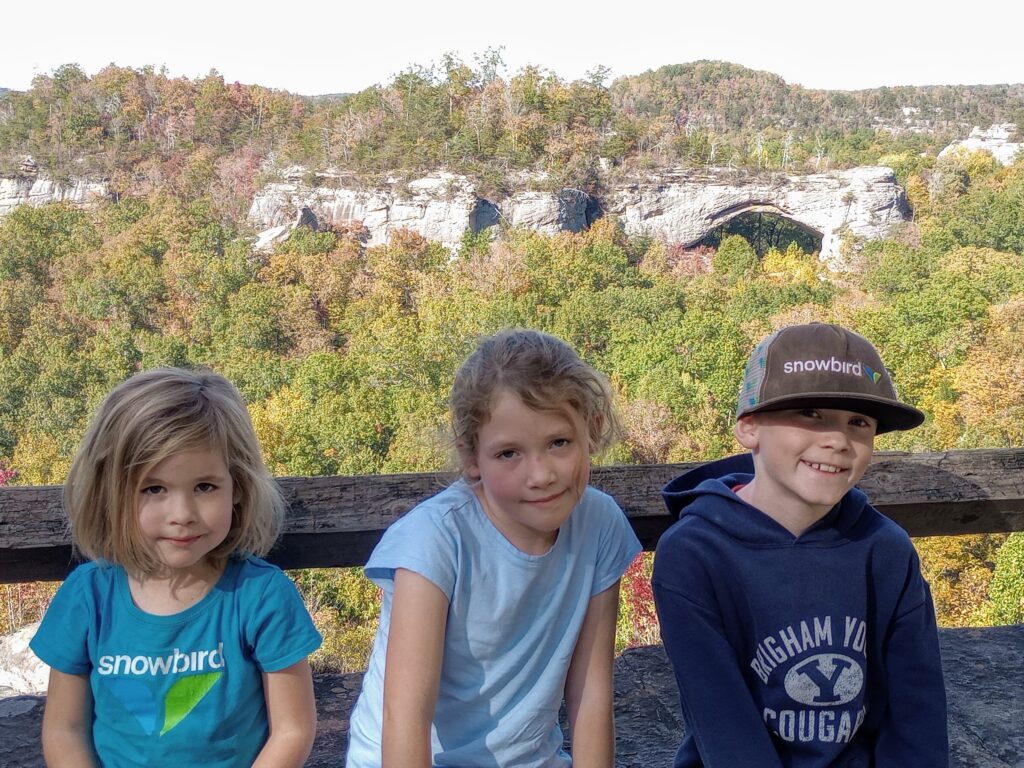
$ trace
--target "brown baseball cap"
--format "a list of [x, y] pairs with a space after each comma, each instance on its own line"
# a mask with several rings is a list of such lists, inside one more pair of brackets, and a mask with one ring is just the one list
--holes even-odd
[[877, 434], [897, 430], [908, 430], [920, 425], [925, 417], [921, 411], [900, 401], [891, 378], [874, 346], [862, 336], [836, 325], [819, 323], [785, 327], [766, 337], [755, 348], [747, 361], [737, 409], [737, 418], [753, 413], [803, 407], [832, 408], [855, 411], [875, 418], [878, 422]]

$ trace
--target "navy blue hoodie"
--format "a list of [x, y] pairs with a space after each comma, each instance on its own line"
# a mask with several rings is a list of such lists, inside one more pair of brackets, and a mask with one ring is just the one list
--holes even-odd
[[674, 768], [946, 768], [948, 761], [946, 706], [933, 604], [907, 533], [869, 505], [863, 493], [853, 488], [824, 518], [797, 538], [766, 514], [742, 501], [731, 489], [751, 481], [753, 468], [749, 454], [702, 466], [669, 482], [662, 494], [677, 522], [659, 539], [654, 566], [653, 588], [664, 643], [679, 685], [685, 733]]

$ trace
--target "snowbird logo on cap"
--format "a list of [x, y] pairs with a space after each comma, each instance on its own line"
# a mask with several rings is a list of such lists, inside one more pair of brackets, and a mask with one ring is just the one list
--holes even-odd
[[833, 357], [826, 359], [794, 360], [783, 363], [783, 372], [787, 374], [821, 371], [857, 376], [864, 375], [876, 385], [882, 377], [882, 373], [859, 361], [850, 363]]

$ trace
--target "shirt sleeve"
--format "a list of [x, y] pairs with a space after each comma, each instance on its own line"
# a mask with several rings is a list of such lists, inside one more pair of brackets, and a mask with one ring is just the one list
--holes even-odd
[[910, 562], [907, 582], [896, 617], [887, 634], [883, 650], [888, 700], [885, 715], [879, 727], [875, 747], [874, 765], [880, 768], [946, 768], [949, 764], [946, 698], [938, 641], [935, 613], [929, 589], [920, 572], [918, 560], [915, 553]]
[[94, 601], [88, 587], [87, 572], [96, 566], [89, 564], [79, 567], [68, 576], [53, 598], [29, 646], [37, 657], [50, 667], [67, 674], [83, 675], [91, 672], [93, 666], [88, 653], [88, 638], [90, 630], [95, 624], [95, 614]]
[[316, 629], [297, 589], [290, 579], [279, 568], [264, 563], [261, 567], [269, 569], [262, 592], [257, 595], [245, 623], [248, 644], [255, 662], [262, 672], [273, 672], [280, 671], [304, 659], [321, 645], [322, 637]]
[[663, 536], [657, 548], [652, 585], [664, 646], [676, 676], [686, 731], [693, 738], [701, 763], [707, 768], [734, 768], [738, 766], [756, 766], [760, 768], [783, 768], [779, 756], [747, 687], [734, 650], [726, 638], [722, 618], [710, 590], [702, 588], [708, 577], [683, 548], [677, 546], [680, 538], [678, 529]]
[[609, 588], [619, 580], [638, 554], [642, 551], [642, 547], [622, 509], [611, 497], [588, 488], [588, 492], [594, 493], [595, 506], [600, 510], [598, 561], [591, 596], [598, 594]]
[[457, 564], [456, 560], [458, 545], [452, 533], [441, 524], [442, 511], [431, 506], [432, 501], [428, 500], [391, 525], [386, 531], [371, 555], [364, 569], [365, 575], [380, 587], [389, 589], [396, 570], [400, 568], [414, 572], [436, 585], [450, 602], [455, 589], [457, 574]]

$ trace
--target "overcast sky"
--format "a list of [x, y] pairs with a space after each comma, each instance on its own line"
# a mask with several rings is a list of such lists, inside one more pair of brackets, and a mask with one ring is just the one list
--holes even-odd
[[1024, 83], [1024, 57], [1020, 51], [1021, 6], [1018, 0], [981, 4], [914, 3], [897, 0], [775, 0], [704, 0], [627, 0], [612, 4], [550, 0], [344, 2], [236, 2], [232, 0], [185, 0], [157, 4], [131, 0], [15, 0], [0, 9], [0, 87], [27, 89], [35, 75], [49, 73], [62, 64], [78, 63], [90, 76], [106, 65], [166, 67], [170, 74], [196, 78], [216, 68], [228, 82], [254, 83], [307, 95], [356, 91], [388, 80], [412, 64], [428, 66], [450, 51], [469, 63], [488, 48], [501, 46], [509, 75], [531, 63], [571, 81], [600, 65], [611, 68], [611, 78], [701, 59], [725, 60], [776, 73], [789, 82], [812, 88], [852, 89], [891, 85]]

